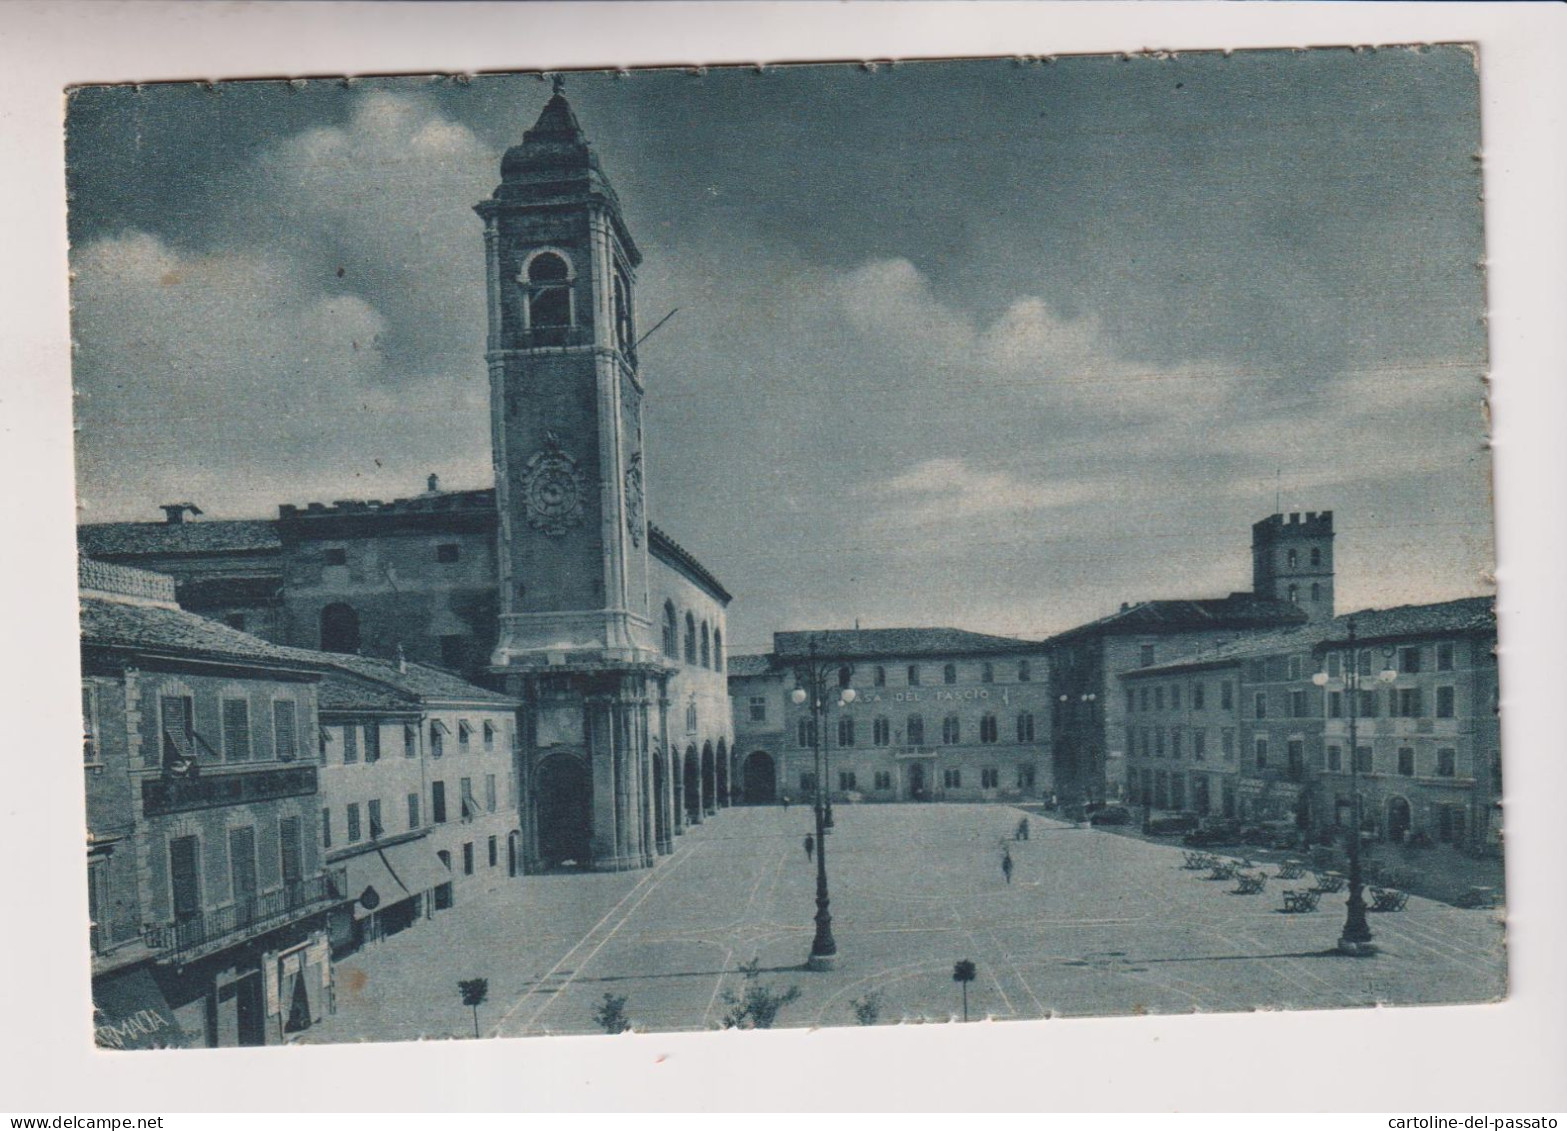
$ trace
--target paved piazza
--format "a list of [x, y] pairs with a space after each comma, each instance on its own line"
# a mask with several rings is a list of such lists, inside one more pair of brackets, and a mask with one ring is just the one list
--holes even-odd
[[[769, 984], [803, 991], [780, 1015], [779, 1026], [854, 1025], [853, 1001], [874, 992], [882, 997], [881, 1022], [950, 1020], [962, 1007], [952, 964], [971, 958], [979, 970], [969, 992], [970, 1016], [1004, 1018], [1403, 1004], [1490, 1000], [1504, 994], [1501, 914], [1411, 898], [1405, 911], [1370, 916], [1382, 955], [1361, 961], [1330, 953], [1343, 919], [1344, 895], [1325, 895], [1318, 913], [1282, 915], [1280, 889], [1300, 884], [1271, 876], [1263, 895], [1232, 895], [1233, 886], [1183, 869], [1180, 849], [1032, 816], [1029, 841], [1010, 842], [1021, 812], [1005, 805], [841, 805], [828, 850], [839, 967], [825, 974], [800, 970], [812, 937], [814, 874], [802, 851], [811, 813], [802, 806], [727, 810], [677, 840], [677, 851], [649, 872], [529, 877], [339, 962], [336, 1014], [301, 1037], [312, 1042], [472, 1036], [472, 1022], [455, 989], [458, 978], [488, 977], [491, 998], [479, 1013], [484, 1035], [597, 1032], [592, 1014], [607, 992], [627, 997], [626, 1014], [641, 1031], [715, 1028], [724, 1010], [721, 993], [741, 984], [736, 967], [757, 957]], [[1006, 837], [1017, 867], [1010, 887], [1000, 869], [1001, 839]]]

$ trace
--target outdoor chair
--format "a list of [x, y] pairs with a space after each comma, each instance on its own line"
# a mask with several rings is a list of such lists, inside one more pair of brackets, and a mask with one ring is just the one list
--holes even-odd
[[1234, 894], [1256, 894], [1262, 892], [1267, 876], [1261, 872], [1243, 872], [1236, 875], [1237, 886], [1234, 890]]
[[1284, 904], [1283, 911], [1287, 913], [1303, 913], [1316, 911], [1321, 894], [1313, 890], [1287, 890], [1283, 892]]
[[1409, 893], [1389, 888], [1373, 887], [1371, 891], [1372, 897], [1372, 905], [1370, 910], [1380, 912], [1395, 912], [1404, 910]]

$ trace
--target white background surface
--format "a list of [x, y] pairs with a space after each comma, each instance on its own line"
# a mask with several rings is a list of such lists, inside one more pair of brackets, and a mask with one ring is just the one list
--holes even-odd
[[[1562, 814], [1567, 758], [1556, 708], [1562, 693], [1564, 511], [1564, 339], [1567, 335], [1564, 9], [1549, 5], [645, 4], [0, 4], [0, 166], [7, 206], [0, 224], [0, 554], [6, 647], [0, 650], [7, 705], [0, 835], [8, 875], [0, 950], [0, 1112], [128, 1112], [252, 1110], [800, 1109], [1561, 1111], [1567, 1105]], [[62, 90], [68, 83], [966, 55], [1038, 55], [1119, 50], [1403, 43], [1435, 40], [1480, 42], [1502, 623], [1512, 998], [1497, 1006], [829, 1030], [111, 1055], [90, 1046], [78, 723]]]

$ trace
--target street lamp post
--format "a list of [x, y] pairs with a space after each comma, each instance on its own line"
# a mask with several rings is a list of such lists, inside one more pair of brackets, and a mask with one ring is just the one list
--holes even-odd
[[[815, 792], [814, 800], [816, 883], [815, 932], [807, 965], [809, 970], [824, 971], [832, 969], [836, 963], [837, 947], [832, 931], [826, 863], [827, 848], [826, 833], [830, 825], [825, 779], [824, 736], [826, 696], [831, 665], [818, 661], [816, 644], [813, 640], [808, 647], [809, 661], [796, 669], [798, 686], [791, 692], [791, 700], [797, 705], [809, 702], [811, 706]], [[853, 687], [844, 686], [840, 692], [839, 702], [845, 706], [857, 699]]]
[[[1345, 694], [1348, 700], [1349, 751], [1353, 810], [1353, 827], [1349, 841], [1349, 889], [1346, 920], [1338, 944], [1340, 952], [1357, 957], [1367, 957], [1376, 953], [1363, 896], [1361, 845], [1363, 821], [1361, 792], [1359, 782], [1358, 725], [1362, 676], [1361, 667], [1356, 647], [1355, 623], [1352, 617], [1347, 623], [1347, 643], [1341, 659]], [[1391, 683], [1396, 677], [1395, 671], [1385, 667], [1376, 677], [1383, 683]], [[1313, 676], [1313, 683], [1324, 688], [1331, 677], [1324, 671]]]

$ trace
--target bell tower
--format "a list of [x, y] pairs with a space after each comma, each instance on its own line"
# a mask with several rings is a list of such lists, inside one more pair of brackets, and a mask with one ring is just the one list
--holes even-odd
[[500, 626], [489, 670], [525, 702], [521, 758], [525, 866], [532, 870], [571, 864], [605, 870], [649, 866], [654, 858], [649, 707], [660, 700], [669, 667], [656, 646], [649, 609], [649, 563], [643, 475], [642, 387], [635, 351], [634, 280], [641, 256], [623, 220], [620, 204], [556, 79], [554, 91], [532, 128], [503, 156], [500, 185], [474, 209], [484, 222], [493, 457], [497, 498]]
[[476, 210], [485, 222], [492, 433], [500, 527], [499, 556], [501, 627], [491, 667], [508, 670], [584, 662], [633, 663], [656, 655], [648, 604], [648, 569], [642, 464], [642, 388], [635, 355], [633, 287], [640, 254], [623, 220], [619, 203], [556, 79], [556, 88], [533, 127], [503, 156], [501, 184]]

